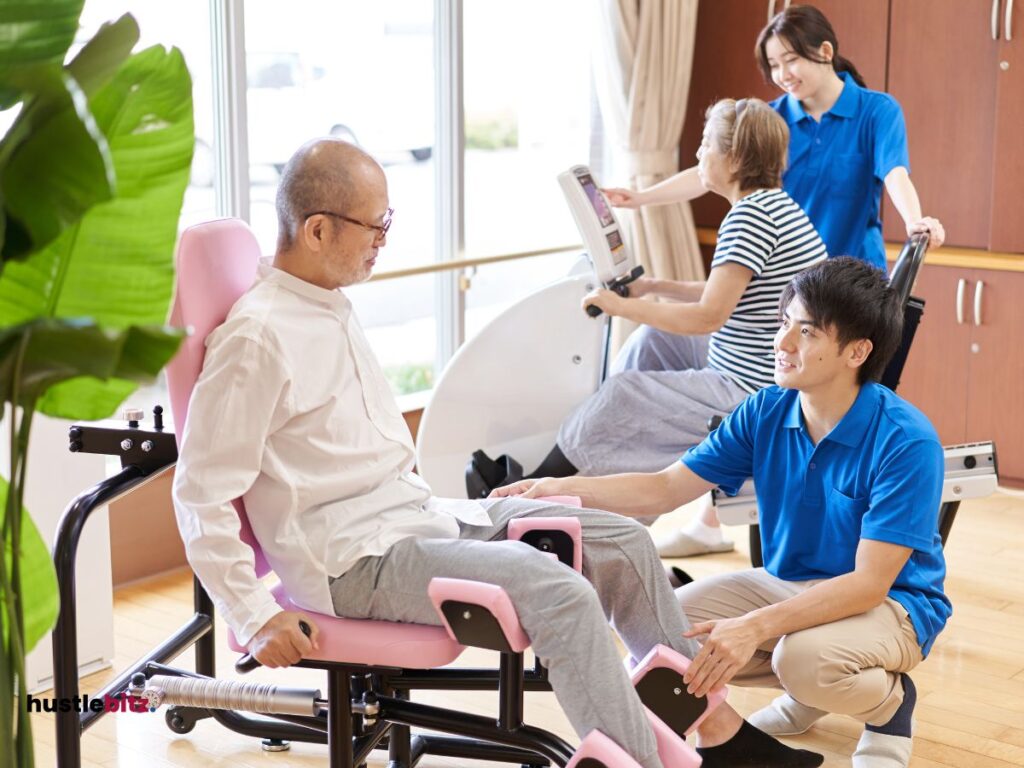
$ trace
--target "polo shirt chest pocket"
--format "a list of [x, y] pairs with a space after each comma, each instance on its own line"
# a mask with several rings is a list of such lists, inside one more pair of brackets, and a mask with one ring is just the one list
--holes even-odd
[[828, 536], [834, 545], [844, 550], [848, 549], [855, 551], [860, 539], [863, 518], [868, 509], [870, 499], [866, 496], [860, 497], [852, 497], [834, 487], [829, 493], [827, 502], [828, 514]]
[[856, 198], [862, 196], [866, 181], [865, 177], [871, 166], [868, 156], [862, 153], [836, 153], [830, 157], [827, 164], [826, 175], [829, 181], [829, 187], [830, 193], [837, 197], [850, 198]]

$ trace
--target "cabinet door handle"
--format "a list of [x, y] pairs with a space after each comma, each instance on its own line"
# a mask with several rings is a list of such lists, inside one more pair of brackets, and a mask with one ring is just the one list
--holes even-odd
[[784, 10], [789, 8], [791, 3], [791, 0], [784, 0]]
[[774, 8], [777, 0], [768, 0], [767, 7], [767, 21], [770, 22], [774, 15]]
[[1011, 30], [1013, 10], [1014, 0], [1007, 0], [1006, 5], [1004, 19], [1004, 39], [1008, 42], [1012, 40]]
[[966, 279], [962, 278], [958, 280], [956, 292], [956, 316], [957, 324], [962, 325], [964, 322], [964, 307], [963, 302], [966, 289]]
[[998, 40], [998, 12], [1000, 0], [992, 0], [991, 19], [991, 34], [993, 40]]
[[978, 280], [976, 284], [974, 299], [974, 322], [976, 326], [982, 326], [982, 306], [984, 281]]

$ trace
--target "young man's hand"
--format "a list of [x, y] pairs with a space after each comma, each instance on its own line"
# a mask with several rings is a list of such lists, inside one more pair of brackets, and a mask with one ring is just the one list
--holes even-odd
[[550, 496], [569, 495], [564, 492], [560, 478], [543, 478], [541, 479], [527, 479], [508, 485], [493, 489], [487, 498], [497, 498], [514, 496], [524, 498], [537, 498]]
[[[249, 652], [266, 667], [272, 668], [289, 666], [296, 663], [318, 647], [319, 628], [305, 613], [290, 611], [281, 611], [268, 620], [253, 637], [248, 646]], [[300, 620], [309, 626], [311, 633], [308, 639], [299, 626]]]
[[766, 639], [762, 637], [752, 621], [746, 616], [705, 622], [694, 625], [684, 636], [690, 638], [702, 635], [707, 635], [700, 650], [691, 663], [683, 678], [688, 692], [699, 697], [724, 686], [750, 661], [757, 649]]

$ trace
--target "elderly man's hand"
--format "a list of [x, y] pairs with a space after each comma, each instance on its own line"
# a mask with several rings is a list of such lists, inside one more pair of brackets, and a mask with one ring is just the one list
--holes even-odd
[[[248, 646], [249, 652], [266, 667], [272, 668], [289, 666], [296, 663], [318, 647], [319, 630], [316, 624], [304, 613], [292, 611], [281, 611], [267, 621], [253, 637]], [[311, 630], [310, 638], [305, 636], [299, 625], [300, 621], [305, 622]]]

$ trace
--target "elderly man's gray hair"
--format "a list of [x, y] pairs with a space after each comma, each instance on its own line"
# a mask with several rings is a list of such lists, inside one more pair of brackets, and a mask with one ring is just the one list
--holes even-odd
[[279, 227], [278, 250], [286, 250], [293, 245], [307, 216], [316, 211], [327, 210], [344, 215], [352, 205], [354, 191], [351, 165], [368, 157], [362, 150], [339, 140], [323, 139], [306, 144], [295, 153], [283, 169], [276, 197], [276, 206]]

